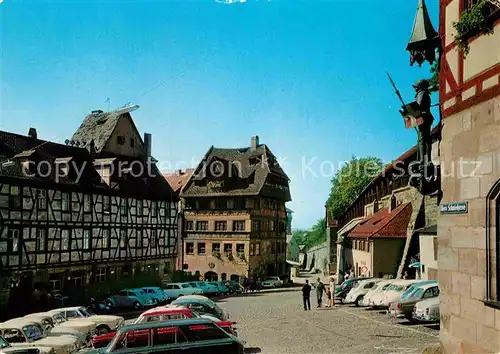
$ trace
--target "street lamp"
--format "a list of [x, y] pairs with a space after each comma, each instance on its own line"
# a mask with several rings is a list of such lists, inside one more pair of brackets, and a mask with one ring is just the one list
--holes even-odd
[[410, 52], [410, 65], [412, 66], [416, 61], [420, 67], [424, 61], [428, 61], [431, 65], [436, 59], [436, 50], [439, 50], [440, 46], [440, 39], [438, 34], [435, 30], [430, 19], [425, 2], [425, 0], [418, 0], [418, 6], [416, 15], [414, 21], [412, 33], [409, 41], [407, 45], [406, 50]]

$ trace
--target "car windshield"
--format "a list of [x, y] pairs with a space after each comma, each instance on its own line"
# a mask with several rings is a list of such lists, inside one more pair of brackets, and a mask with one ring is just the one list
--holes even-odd
[[182, 284], [182, 288], [188, 288], [191, 286], [187, 284]]
[[401, 296], [402, 301], [403, 299], [410, 298], [413, 294], [415, 291], [415, 286], [410, 286], [406, 291], [405, 290]]
[[141, 290], [137, 292], [141, 295], [146, 295], [146, 292], [143, 290]]
[[421, 298], [422, 295], [424, 291], [424, 290], [425, 289], [419, 288], [417, 290], [413, 292], [409, 298], [412, 299], [417, 299]]
[[23, 327], [23, 331], [28, 339], [31, 341], [35, 341], [40, 339], [44, 337], [43, 331], [41, 327], [33, 324], [34, 325], [30, 325]]
[[0, 349], [2, 349], [10, 346], [10, 345], [4, 338], [0, 336]]
[[188, 284], [192, 287], [197, 287], [197, 284], [195, 283], [190, 283]]
[[93, 315], [95, 315], [87, 308], [80, 308], [79, 311], [83, 317], [89, 317]]

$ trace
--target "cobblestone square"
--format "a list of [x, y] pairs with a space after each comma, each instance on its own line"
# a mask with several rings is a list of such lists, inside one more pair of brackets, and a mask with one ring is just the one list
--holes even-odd
[[405, 321], [392, 319], [379, 311], [353, 307], [349, 305], [340, 305], [332, 309], [327, 308], [315, 309], [315, 295], [311, 296], [312, 311], [303, 311], [300, 288], [267, 291], [218, 300], [219, 305], [228, 311], [232, 320], [237, 322], [239, 337], [246, 342], [247, 347], [260, 348], [262, 353], [361, 353], [388, 354], [421, 353], [426, 346], [438, 342], [438, 326], [412, 325]]

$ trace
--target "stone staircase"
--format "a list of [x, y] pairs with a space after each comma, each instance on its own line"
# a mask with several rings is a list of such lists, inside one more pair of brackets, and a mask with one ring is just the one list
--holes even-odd
[[401, 280], [406, 262], [407, 257], [414, 233], [415, 227], [419, 214], [424, 210], [425, 202], [424, 203], [425, 197], [417, 193], [416, 199], [412, 202], [412, 206], [413, 210], [407, 229], [407, 236], [405, 245], [403, 253], [398, 270], [396, 278]]

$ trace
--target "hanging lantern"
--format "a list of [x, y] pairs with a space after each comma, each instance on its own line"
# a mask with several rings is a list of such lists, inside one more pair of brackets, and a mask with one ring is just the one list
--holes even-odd
[[431, 22], [424, 0], [418, 0], [418, 6], [416, 15], [414, 21], [412, 33], [409, 41], [407, 45], [406, 50], [410, 52], [410, 65], [412, 66], [416, 61], [420, 67], [424, 61], [428, 61], [431, 65], [436, 59], [436, 49], [438, 49], [440, 45], [440, 39]]

